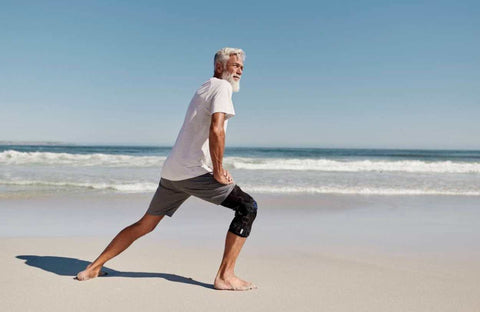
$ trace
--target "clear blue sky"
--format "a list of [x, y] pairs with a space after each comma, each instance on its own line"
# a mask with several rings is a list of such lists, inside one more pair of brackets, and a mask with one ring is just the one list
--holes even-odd
[[58, 141], [74, 143], [172, 145], [183, 120], [185, 110], [196, 88], [212, 75], [212, 56], [219, 48], [230, 46], [243, 48], [247, 54], [240, 92], [233, 96], [237, 115], [229, 124], [227, 146], [286, 146], [480, 149], [480, 1], [474, 1], [251, 1], [0, 1], [0, 141]]

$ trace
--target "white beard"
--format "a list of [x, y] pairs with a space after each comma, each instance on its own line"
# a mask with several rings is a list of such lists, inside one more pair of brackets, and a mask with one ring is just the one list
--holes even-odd
[[235, 75], [232, 73], [230, 73], [226, 71], [225, 70], [222, 74], [222, 79], [227, 80], [232, 86], [232, 91], [235, 92], [239, 92], [240, 88], [240, 81], [235, 81], [233, 77]]

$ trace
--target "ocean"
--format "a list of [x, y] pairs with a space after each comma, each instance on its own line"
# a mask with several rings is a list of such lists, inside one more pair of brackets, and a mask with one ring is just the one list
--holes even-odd
[[[480, 151], [438, 150], [351, 149], [297, 148], [227, 148], [225, 152], [224, 165], [231, 173], [236, 182], [247, 192], [273, 194], [353, 194], [390, 196], [395, 195], [419, 195], [480, 196]], [[138, 146], [89, 146], [67, 145], [0, 145], [0, 198], [72, 192], [79, 193], [153, 193], [159, 182], [162, 164], [170, 151], [170, 147]]]

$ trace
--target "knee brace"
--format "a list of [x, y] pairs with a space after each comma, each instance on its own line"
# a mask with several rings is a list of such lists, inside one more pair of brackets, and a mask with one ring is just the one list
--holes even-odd
[[244, 192], [237, 185], [235, 187], [228, 197], [224, 201], [221, 205], [231, 208], [235, 211], [235, 216], [230, 225], [229, 231], [239, 236], [244, 237], [248, 237], [251, 231], [252, 225], [256, 217], [258, 207], [256, 202], [251, 196]]

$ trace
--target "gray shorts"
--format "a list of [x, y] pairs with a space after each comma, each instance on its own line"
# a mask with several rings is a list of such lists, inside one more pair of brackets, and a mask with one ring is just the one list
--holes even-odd
[[161, 178], [159, 185], [147, 211], [148, 214], [155, 215], [166, 215], [171, 217], [183, 202], [191, 196], [194, 196], [215, 204], [220, 205], [228, 196], [232, 191], [236, 184], [222, 184], [215, 180], [212, 174], [208, 173], [203, 175], [189, 179], [177, 181], [173, 181]]

